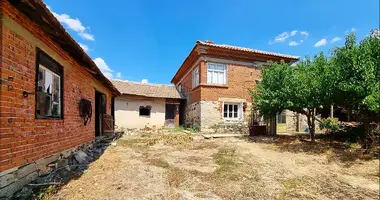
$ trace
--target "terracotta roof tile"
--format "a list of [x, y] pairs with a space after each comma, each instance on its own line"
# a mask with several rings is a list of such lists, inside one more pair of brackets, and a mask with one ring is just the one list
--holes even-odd
[[171, 98], [180, 99], [182, 98], [181, 94], [177, 91], [174, 85], [167, 85], [157, 84], [143, 83], [133, 82], [118, 80], [112, 80], [112, 82], [117, 89], [123, 94], [135, 95], [148, 97], [167, 98]]
[[228, 45], [222, 44], [214, 44], [214, 43], [199, 41], [198, 39], [197, 43], [202, 45], [216, 47], [228, 49], [233, 50], [237, 50], [239, 51], [250, 52], [265, 55], [275, 56], [292, 59], [298, 60], [301, 57], [284, 54], [272, 52], [270, 52], [259, 50], [242, 47]]

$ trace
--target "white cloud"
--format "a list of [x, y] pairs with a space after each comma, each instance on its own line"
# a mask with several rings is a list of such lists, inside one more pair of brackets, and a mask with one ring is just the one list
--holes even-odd
[[148, 83], [148, 79], [142, 79], [141, 83]]
[[54, 16], [58, 19], [58, 21], [64, 24], [70, 29], [77, 32], [81, 32], [85, 31], [86, 28], [84, 27], [78, 18], [72, 19], [69, 15], [65, 14], [58, 14], [54, 12], [52, 12]]
[[102, 72], [107, 78], [111, 78], [113, 77], [112, 73], [113, 71], [106, 63], [102, 58], [98, 57], [99, 58], [95, 58], [94, 61], [95, 63]]
[[80, 36], [85, 39], [88, 40], [94, 41], [95, 40], [93, 35], [92, 35], [88, 33], [83, 32], [79, 33]]
[[94, 36], [85, 31], [89, 28], [84, 27], [81, 22], [78, 18], [73, 18], [71, 17], [67, 14], [60, 14], [56, 13], [51, 10], [51, 7], [47, 6], [48, 8], [57, 19], [62, 24], [69, 29], [74, 31], [78, 33], [81, 37], [87, 40], [94, 40]]
[[331, 44], [332, 43], [342, 40], [343, 39], [339, 37], [335, 37], [331, 40]]
[[306, 37], [304, 38], [306, 39], [309, 35], [310, 34], [306, 31], [301, 31], [300, 34]]
[[116, 77], [117, 78], [121, 78], [122, 77], [121, 72], [117, 72]]
[[[275, 37], [274, 40], [269, 41], [269, 44], [282, 43], [289, 39], [289, 38], [296, 37], [299, 35], [303, 36], [303, 39], [301, 39], [298, 41], [293, 40], [288, 43], [291, 46], [295, 46], [299, 45], [305, 41], [308, 38], [309, 34], [307, 31], [302, 31], [295, 30], [288, 32], [284, 32]], [[299, 39], [299, 36], [298, 37]]]
[[293, 41], [289, 42], [289, 46], [297, 46], [304, 41], [302, 40], [299, 42]]
[[318, 47], [323, 46], [327, 44], [327, 42], [326, 38], [324, 38], [322, 39], [316, 43], [315, 43], [314, 47]]
[[351, 32], [356, 32], [357, 29], [356, 28], [352, 28], [350, 29], [345, 31], [345, 34], [347, 34]]
[[78, 43], [85, 52], [87, 52], [89, 49], [90, 48], [86, 45], [81, 43]]
[[283, 42], [287, 40], [290, 36], [288, 32], [284, 32], [275, 37], [275, 39], [269, 42], [271, 44]]
[[112, 79], [113, 77], [112, 73], [110, 72], [102, 72], [104, 76], [105, 76], [109, 79]]

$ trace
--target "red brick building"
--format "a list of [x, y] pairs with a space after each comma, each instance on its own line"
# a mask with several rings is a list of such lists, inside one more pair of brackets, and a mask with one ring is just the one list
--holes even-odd
[[[96, 135], [102, 134], [100, 114], [111, 114], [111, 107], [112, 97], [120, 94], [110, 81], [104, 76], [92, 60], [65, 30], [41, 0], [27, 0], [23, 1], [9, 0], [0, 0], [0, 16], [1, 20], [0, 31], [0, 56], [1, 60], [0, 73], [0, 162], [0, 194], [5, 194], [11, 192], [8, 186], [17, 185], [17, 180], [30, 180], [38, 174], [38, 168], [33, 164], [43, 159], [94, 140]], [[85, 125], [84, 120], [80, 115], [79, 104], [82, 99], [88, 100], [92, 106], [92, 120]], [[15, 174], [15, 172], [24, 166], [37, 169], [28, 174]]]
[[215, 44], [209, 41], [204, 42], [198, 41], [173, 78], [171, 82], [176, 85], [177, 89], [187, 97], [187, 104], [185, 110], [185, 124], [199, 126], [203, 129], [208, 129], [220, 124], [230, 123], [235, 124], [245, 124], [252, 100], [248, 89], [253, 89], [257, 82], [261, 80], [261, 66], [268, 61], [278, 62], [282, 60], [288, 63], [292, 63], [299, 60], [300, 57], [245, 48], [226, 45]]

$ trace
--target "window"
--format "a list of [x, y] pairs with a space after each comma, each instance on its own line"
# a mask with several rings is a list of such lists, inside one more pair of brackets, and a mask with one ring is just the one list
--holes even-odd
[[197, 87], [199, 84], [199, 69], [198, 67], [194, 69], [192, 73], [192, 84], [193, 88]]
[[41, 51], [37, 49], [37, 62], [36, 66], [37, 70], [36, 81], [36, 108], [35, 113], [37, 119], [61, 119], [63, 115], [62, 99], [63, 93], [62, 94], [63, 76], [63, 71], [61, 66], [55, 61], [47, 55]]
[[224, 103], [223, 108], [223, 118], [228, 119], [240, 119], [242, 115], [242, 113], [241, 104], [238, 104]]
[[207, 83], [210, 84], [226, 84], [227, 81], [225, 80], [227, 79], [226, 72], [226, 68], [227, 68], [225, 64], [220, 64], [208, 63], [207, 76]]
[[141, 116], [145, 116], [150, 117], [151, 111], [151, 106], [140, 106], [139, 111], [139, 115]]
[[277, 123], [279, 124], [286, 123], [286, 112], [284, 109], [277, 117]]

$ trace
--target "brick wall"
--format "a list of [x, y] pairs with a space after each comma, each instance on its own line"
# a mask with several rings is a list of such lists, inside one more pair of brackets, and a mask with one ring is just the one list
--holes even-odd
[[204, 67], [202, 67], [201, 74], [202, 85], [201, 90], [201, 100], [210, 101], [218, 101], [219, 98], [236, 98], [245, 99], [249, 102], [251, 102], [251, 96], [249, 93], [248, 89], [255, 89], [256, 81], [261, 79], [261, 71], [254, 67], [250, 67], [238, 65], [234, 65], [228, 64], [227, 67], [227, 84], [222, 86], [211, 86], [207, 85], [207, 64], [204, 64]]
[[[52, 154], [63, 151], [94, 139], [95, 135], [95, 116], [94, 101], [95, 89], [107, 94], [107, 114], [111, 113], [111, 92], [95, 79], [64, 51], [55, 43], [49, 39], [47, 35], [35, 24], [24, 16], [14, 8], [6, 1], [1, 1], [1, 10], [2, 14], [1, 19], [1, 62], [0, 73], [2, 79], [8, 79], [9, 76], [13, 77], [13, 81], [6, 81], [1, 84], [0, 97], [0, 171], [23, 165]], [[36, 47], [41, 49], [64, 67], [64, 93], [63, 97], [64, 111], [64, 120], [47, 120], [35, 119], [35, 97], [33, 93], [26, 98], [22, 95], [23, 91], [35, 92], [36, 60]], [[86, 126], [83, 125], [83, 119], [79, 116], [78, 105], [80, 98], [85, 98], [91, 100], [93, 107], [93, 112], [92, 121]], [[8, 87], [14, 87], [10, 91]]]
[[[184, 77], [182, 78], [180, 82], [184, 91], [188, 96], [188, 104], [192, 104], [192, 103], [200, 101], [201, 97], [201, 92], [200, 87], [193, 88], [192, 85], [192, 69], [195, 69], [196, 67], [200, 67], [200, 65], [197, 65], [193, 68], [188, 70], [188, 71]], [[199, 73], [201, 73], [200, 71]]]

